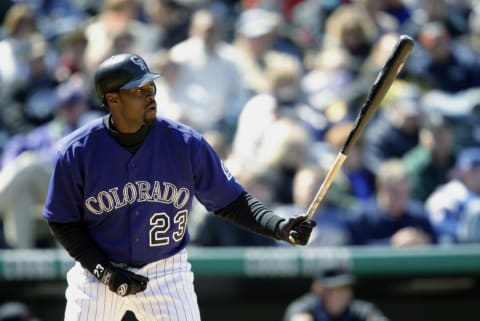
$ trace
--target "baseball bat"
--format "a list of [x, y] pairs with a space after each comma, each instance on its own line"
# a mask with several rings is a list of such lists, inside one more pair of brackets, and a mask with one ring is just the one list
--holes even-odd
[[315, 196], [308, 208], [306, 214], [307, 218], [311, 219], [314, 215], [319, 205], [323, 199], [333, 181], [343, 164], [351, 148], [355, 143], [376, 110], [399, 73], [410, 53], [414, 45], [413, 39], [406, 35], [401, 35], [391, 54], [382, 68], [379, 72], [363, 104], [348, 136], [326, 176]]

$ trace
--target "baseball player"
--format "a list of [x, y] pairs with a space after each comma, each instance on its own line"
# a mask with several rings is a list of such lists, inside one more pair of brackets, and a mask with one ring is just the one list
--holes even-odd
[[100, 64], [94, 75], [95, 86], [99, 101], [110, 111], [107, 115], [85, 125], [66, 137], [61, 145], [50, 183], [44, 214], [54, 235], [76, 262], [67, 275], [65, 321], [120, 321], [127, 310], [132, 311], [139, 321], [199, 321], [200, 317], [191, 269], [186, 250], [189, 239], [187, 226], [193, 198], [197, 198], [208, 210], [252, 232], [294, 244], [306, 245], [315, 223], [302, 214], [286, 219], [274, 214], [251, 195], [234, 179], [212, 148], [197, 132], [181, 124], [157, 116], [155, 97], [156, 88], [154, 81], [160, 76], [151, 72], [144, 61], [139, 55], [121, 54], [110, 57]]

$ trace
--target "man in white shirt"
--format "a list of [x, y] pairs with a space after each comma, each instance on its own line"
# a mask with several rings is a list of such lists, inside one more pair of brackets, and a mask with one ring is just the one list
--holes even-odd
[[221, 26], [218, 19], [209, 11], [202, 9], [193, 13], [189, 38], [173, 47], [170, 52], [170, 58], [178, 65], [178, 86], [182, 88], [183, 95], [177, 96], [177, 105], [183, 109], [182, 120], [200, 132], [214, 129], [220, 124], [230, 127], [234, 127], [238, 116], [246, 101], [248, 93], [243, 83], [242, 77], [234, 61], [235, 57], [233, 46], [222, 40]]

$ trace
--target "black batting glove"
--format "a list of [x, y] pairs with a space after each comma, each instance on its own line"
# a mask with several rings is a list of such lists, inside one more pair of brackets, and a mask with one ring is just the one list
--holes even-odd
[[298, 215], [287, 219], [282, 220], [277, 227], [276, 234], [277, 239], [279, 239], [295, 245], [305, 245], [308, 243], [312, 230], [316, 225], [316, 221], [308, 220], [307, 216], [303, 215]]
[[105, 268], [99, 264], [94, 271], [94, 275], [103, 283], [108, 286], [111, 291], [121, 296], [131, 295], [143, 291], [147, 288], [147, 284], [149, 280], [147, 277], [134, 273], [125, 269], [109, 266]]

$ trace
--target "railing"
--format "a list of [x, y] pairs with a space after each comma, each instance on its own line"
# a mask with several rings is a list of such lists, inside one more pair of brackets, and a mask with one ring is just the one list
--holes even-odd
[[[345, 247], [323, 248], [265, 248], [219, 247], [213, 248], [193, 247], [189, 248], [189, 255], [193, 270], [197, 276], [258, 277], [289, 277], [312, 276], [322, 269], [332, 265], [342, 265], [350, 269], [357, 276], [416, 275], [427, 275], [480, 274], [480, 244], [471, 246], [433, 247], [424, 247], [404, 249], [396, 249], [385, 247]], [[0, 281], [33, 280], [63, 280], [69, 268], [73, 265], [73, 261], [64, 250], [57, 249], [46, 250], [0, 250]]]

